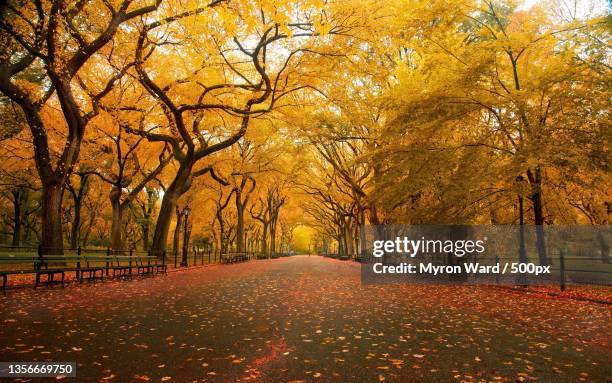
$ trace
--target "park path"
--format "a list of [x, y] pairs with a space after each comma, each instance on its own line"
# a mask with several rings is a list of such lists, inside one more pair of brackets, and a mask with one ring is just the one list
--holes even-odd
[[153, 278], [98, 284], [73, 284], [66, 288], [9, 291], [0, 301], [0, 361], [77, 361], [77, 382], [193, 382], [448, 382], [471, 381], [605, 382], [612, 372], [610, 365], [611, 310], [608, 306], [485, 287], [419, 286], [361, 286], [359, 264], [311, 256], [298, 256], [230, 265], [214, 265]]

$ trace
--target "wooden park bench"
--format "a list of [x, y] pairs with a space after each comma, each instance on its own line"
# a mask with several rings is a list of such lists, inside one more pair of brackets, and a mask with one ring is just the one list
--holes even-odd
[[[60, 283], [64, 287], [65, 275], [65, 271], [75, 271], [78, 269], [74, 267], [67, 267], [67, 258], [63, 256], [45, 256], [43, 257], [39, 257], [34, 260], [35, 280], [34, 289], [41, 283], [41, 277], [46, 276], [45, 284], [52, 285], [55, 283]], [[54, 280], [55, 275], [60, 275], [60, 280]]]
[[163, 260], [160, 264], [158, 257], [154, 256], [136, 256], [132, 258], [135, 260], [138, 274], [142, 276], [148, 275], [152, 275], [156, 273], [167, 273], [167, 265]]
[[[74, 256], [68, 256], [46, 255], [48, 256], [37, 257], [34, 261], [35, 277], [35, 289], [40, 283], [44, 282], [48, 285], [52, 285], [55, 283], [59, 283], [64, 286], [66, 272], [74, 272], [77, 280], [81, 282], [86, 279], [94, 281], [98, 279], [103, 280], [106, 267], [93, 264], [107, 261], [106, 257], [94, 256], [84, 256], [80, 255]], [[61, 279], [57, 281], [54, 279], [55, 275], [59, 275]], [[42, 282], [41, 277], [46, 275], [46, 280]]]
[[132, 270], [134, 266], [132, 263], [134, 257], [128, 256], [120, 256], [116, 255], [111, 258], [110, 265], [110, 269], [112, 269], [112, 278], [121, 278], [132, 277]]
[[110, 255], [110, 250], [105, 254], [92, 254], [82, 255], [79, 249], [77, 255], [49, 255], [45, 256], [35, 255], [8, 255], [0, 256], [0, 276], [2, 276], [2, 291], [6, 290], [9, 275], [25, 275], [29, 274], [35, 276], [35, 288], [42, 283], [49, 285], [57, 283], [64, 285], [66, 272], [74, 272], [79, 283], [86, 279], [94, 281], [98, 279], [103, 280], [105, 274], [109, 275], [111, 269], [114, 277], [127, 276], [131, 277], [133, 268], [137, 270], [137, 274], [142, 276], [160, 273], [167, 273], [167, 266], [165, 262], [165, 253], [161, 262], [156, 256], [142, 255], [128, 256]]
[[[22, 275], [31, 274], [35, 276], [35, 288], [42, 282], [49, 284], [58, 283], [64, 284], [66, 271], [75, 271], [77, 275], [77, 279], [80, 279], [83, 273], [87, 273], [92, 277], [96, 277], [98, 272], [102, 273], [101, 268], [91, 267], [87, 264], [82, 268], [80, 262], [80, 257], [48, 256], [44, 257], [36, 256], [31, 256], [9, 255], [0, 257], [0, 265], [27, 265], [25, 268], [21, 267], [17, 269], [1, 270], [0, 275], [2, 275], [2, 289], [5, 291], [9, 275]], [[76, 262], [76, 266], [69, 267], [67, 262]], [[42, 276], [46, 276], [46, 280], [42, 281]], [[54, 276], [60, 276], [57, 281]]]
[[234, 262], [243, 262], [248, 260], [248, 254], [246, 253], [235, 253], [234, 256]]
[[224, 254], [221, 254], [220, 258], [220, 262], [223, 263], [234, 263], [246, 261], [250, 258], [248, 258], [248, 253], [228, 253]]
[[8, 256], [0, 257], [0, 266], [4, 267], [8, 266], [28, 264], [31, 268], [21, 269], [17, 269], [1, 270], [0, 274], [2, 277], [2, 289], [5, 291], [8, 280], [8, 275], [16, 275], [33, 274], [37, 271], [33, 267], [33, 263], [37, 256], [10, 255]]
[[65, 272], [74, 272], [77, 280], [81, 283], [85, 280], [91, 280], [95, 282], [98, 279], [103, 280], [106, 267], [101, 265], [108, 259], [103, 256], [87, 256], [81, 255], [79, 250], [79, 254], [75, 256], [61, 256], [51, 255], [39, 257], [34, 260], [34, 269], [36, 270], [35, 289], [41, 282], [41, 276], [46, 276], [46, 283], [50, 285], [56, 282], [53, 277], [60, 274], [61, 278], [58, 282], [64, 285], [65, 277]]
[[[104, 278], [105, 266], [96, 265], [95, 263], [103, 262], [107, 259], [105, 257], [93, 256], [84, 256], [80, 255], [76, 257], [76, 266], [74, 269], [76, 276], [77, 280], [82, 283], [84, 279], [88, 279], [94, 281], [97, 279], [103, 280]], [[73, 257], [66, 257], [67, 260], [71, 260]], [[64, 271], [73, 271], [69, 268]]]

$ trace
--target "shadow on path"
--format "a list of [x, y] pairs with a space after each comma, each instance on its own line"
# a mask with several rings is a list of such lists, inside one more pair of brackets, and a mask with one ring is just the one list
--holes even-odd
[[359, 264], [316, 257], [299, 256], [231, 265], [219, 265], [170, 274], [166, 277], [91, 285], [74, 285], [64, 289], [12, 291], [0, 299], [0, 351], [3, 361], [77, 361], [77, 382], [205, 381], [214, 382], [391, 382], [528, 381], [549, 382], [605, 381], [610, 374], [610, 308], [586, 302], [576, 302], [482, 287], [422, 286], [361, 286]]

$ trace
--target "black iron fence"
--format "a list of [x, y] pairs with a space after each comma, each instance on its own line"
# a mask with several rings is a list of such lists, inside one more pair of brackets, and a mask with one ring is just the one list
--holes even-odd
[[[151, 257], [156, 255], [149, 251], [132, 249], [124, 250], [113, 250], [109, 248], [73, 248], [53, 249], [31, 246], [0, 246], [0, 271], [27, 266], [28, 261], [32, 261], [49, 256], [64, 256], [68, 259], [76, 259], [76, 257], [100, 259], [105, 256], [109, 259], [115, 256], [124, 257], [129, 260], [129, 257]], [[182, 248], [177, 250], [171, 249], [157, 255], [158, 260], [170, 269], [178, 269], [186, 267], [201, 266], [210, 264], [229, 263], [252, 260], [284, 257], [291, 255], [287, 253], [267, 254], [251, 251], [245, 252], [223, 251], [209, 247], [200, 247], [194, 246], [185, 253]], [[1, 263], [2, 259], [13, 259], [17, 257], [22, 260], [24, 264], [16, 263]]]

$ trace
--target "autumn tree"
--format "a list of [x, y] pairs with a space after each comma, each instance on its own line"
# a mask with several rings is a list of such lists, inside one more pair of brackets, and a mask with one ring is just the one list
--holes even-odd
[[566, 22], [555, 20], [541, 7], [534, 7], [528, 12], [518, 11], [512, 3], [485, 1], [451, 8], [444, 14], [436, 16], [437, 22], [424, 29], [425, 39], [414, 38], [409, 44], [410, 51], [396, 73], [400, 84], [388, 95], [399, 112], [390, 116], [386, 138], [386, 148], [378, 153], [389, 180], [404, 180], [389, 187], [397, 191], [386, 195], [399, 202], [401, 195], [416, 195], [416, 200], [406, 199], [406, 207], [422, 203], [425, 211], [451, 212], [450, 222], [473, 222], [483, 218], [481, 212], [511, 206], [516, 200], [518, 175], [529, 182], [526, 196], [531, 202], [532, 221], [536, 226], [538, 256], [541, 264], [548, 264], [542, 225], [553, 222], [553, 211], [545, 208], [544, 189], [552, 191], [551, 184], [546, 182], [547, 173], [567, 174], [570, 165], [588, 162], [602, 137], [598, 118], [594, 118], [593, 110], [600, 110], [601, 66], [580, 58], [583, 54], [597, 28], [597, 20], [586, 21], [577, 19]]
[[216, 222], [219, 228], [218, 245], [221, 254], [227, 253], [231, 244], [232, 239], [235, 235], [235, 231], [234, 229], [235, 223], [233, 222], [230, 214], [228, 218], [227, 209], [233, 196], [235, 193], [235, 189], [230, 189], [229, 192], [224, 192], [223, 186], [219, 185], [217, 189], [217, 197], [215, 200], [215, 216], [213, 220], [213, 231]]
[[[104, 127], [96, 129], [100, 137], [96, 140], [101, 146], [96, 150], [109, 154], [104, 158], [100, 158], [97, 166], [91, 164], [85, 174], [95, 175], [111, 186], [109, 197], [112, 210], [111, 241], [112, 250], [124, 250], [124, 243], [122, 235], [125, 212], [149, 183], [160, 175], [165, 166], [170, 162], [171, 158], [167, 153], [167, 147], [163, 147], [159, 151], [142, 137], [135, 136], [125, 133], [126, 128], [132, 129], [130, 123], [110, 113], [103, 122]], [[135, 125], [142, 124], [144, 120], [143, 115]]]
[[[297, 62], [308, 62], [309, 56], [324, 57], [330, 45], [330, 36], [348, 34], [357, 20], [351, 16], [324, 12], [321, 6], [306, 8], [295, 2], [280, 6], [263, 1], [259, 4], [240, 2], [229, 4], [217, 1], [206, 7], [169, 15], [159, 21], [145, 24], [140, 30], [136, 50], [136, 71], [142, 85], [159, 105], [167, 120], [165, 126], [131, 131], [153, 141], [167, 142], [172, 148], [174, 157], [179, 164], [176, 175], [163, 197], [151, 250], [159, 254], [165, 249], [172, 213], [179, 197], [189, 189], [196, 164], [205, 158], [236, 143], [246, 133], [251, 121], [271, 112], [282, 105], [281, 101], [292, 93], [313, 87], [305, 82], [306, 74], [295, 71]], [[172, 73], [159, 71], [170, 59], [175, 69]], [[174, 60], [177, 54], [184, 58], [180, 63]], [[287, 19], [289, 15], [295, 15], [295, 20]], [[202, 31], [202, 24], [210, 27]]]
[[29, 135], [25, 127], [25, 123], [18, 110], [11, 108], [9, 104], [2, 106], [0, 101], [0, 110], [4, 119], [2, 125], [4, 133], [0, 140], [0, 160], [3, 165], [0, 169], [0, 195], [4, 201], [1, 217], [1, 224], [4, 232], [11, 237], [9, 243], [13, 246], [21, 246], [37, 239], [39, 232], [39, 219], [40, 205], [38, 201], [40, 196], [40, 185], [35, 175], [35, 167], [29, 142]]
[[[131, 21], [153, 12], [159, 7], [161, 0], [151, 3], [128, 0], [115, 3], [104, 1], [88, 2], [80, 1], [69, 4], [60, 0], [49, 1], [38, 0], [30, 2], [14, 1], [3, 2], [1, 6], [0, 35], [2, 42], [0, 73], [0, 91], [22, 110], [32, 137], [36, 166], [42, 185], [42, 229], [41, 246], [49, 253], [63, 253], [61, 206], [64, 185], [78, 159], [80, 149], [87, 125], [98, 112], [97, 104], [112, 88], [115, 82], [124, 75], [130, 64], [120, 63], [110, 66], [103, 62], [112, 60], [98, 60], [98, 56], [113, 56], [113, 50], [106, 45], [118, 34], [129, 33], [129, 28], [119, 28]], [[89, 70], [97, 66], [98, 77], [89, 81], [94, 95], [83, 103], [83, 95], [75, 85], [75, 77], [84, 70]], [[64, 144], [56, 148], [50, 144], [49, 134], [57, 125], [65, 127]], [[63, 118], [61, 122], [45, 120], [45, 109], [51, 104], [59, 106]]]
[[144, 188], [144, 193], [138, 194], [134, 202], [131, 206], [132, 207], [131, 211], [141, 228], [142, 246], [143, 250], [147, 251], [150, 247], [150, 236], [152, 225], [154, 224], [154, 220], [160, 193], [160, 190], [153, 184]]
[[73, 171], [66, 186], [66, 189], [69, 193], [72, 204], [72, 219], [69, 236], [70, 248], [75, 249], [81, 244], [82, 220], [82, 210], [84, 201], [87, 196], [88, 191], [90, 187], [90, 179], [91, 175], [88, 171], [79, 170]]

